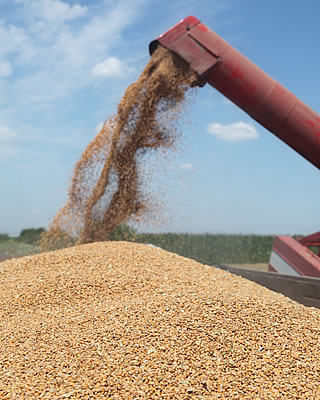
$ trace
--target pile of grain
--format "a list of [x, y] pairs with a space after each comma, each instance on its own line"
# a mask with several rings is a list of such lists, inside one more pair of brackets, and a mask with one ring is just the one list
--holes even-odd
[[120, 224], [136, 219], [149, 212], [153, 205], [152, 199], [146, 193], [145, 183], [149, 184], [150, 180], [143, 176], [146, 172], [141, 168], [146, 154], [152, 154], [155, 150], [172, 148], [177, 139], [179, 123], [188, 90], [198, 84], [198, 78], [185, 62], [172, 53], [160, 46], [153, 54], [137, 81], [127, 88], [118, 106], [117, 113], [106, 122], [94, 140], [90, 143], [75, 166], [67, 203], [56, 215], [50, 227], [50, 232], [42, 239], [42, 248], [54, 247], [54, 243], [60, 239], [61, 233], [78, 237], [78, 244], [109, 240], [110, 233]]
[[320, 399], [320, 310], [307, 308], [244, 279], [165, 251], [144, 245], [122, 242], [101, 242], [4, 262], [0, 267], [0, 306], [1, 320], [0, 353], [0, 399], [7, 399], [198, 399]]

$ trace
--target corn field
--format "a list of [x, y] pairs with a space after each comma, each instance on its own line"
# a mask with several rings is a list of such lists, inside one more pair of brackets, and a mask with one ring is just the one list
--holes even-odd
[[274, 236], [270, 235], [247, 235], [225, 234], [182, 234], [168, 233], [156, 234], [147, 233], [143, 234], [136, 234], [133, 240], [140, 243], [149, 243], [164, 249], [195, 260], [202, 263], [208, 264], [265, 263], [269, 261], [270, 254], [272, 247]]

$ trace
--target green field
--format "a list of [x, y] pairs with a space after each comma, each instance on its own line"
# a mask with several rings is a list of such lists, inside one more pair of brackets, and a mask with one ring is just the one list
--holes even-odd
[[269, 259], [274, 237], [270, 235], [237, 235], [215, 234], [181, 234], [168, 233], [164, 234], [137, 234], [135, 241], [142, 243], [149, 243], [164, 249], [195, 260], [205, 264], [220, 264], [267, 263]]
[[6, 258], [10, 258], [12, 257], [28, 255], [38, 253], [39, 251], [39, 246], [34, 244], [28, 244], [14, 239], [10, 239], [6, 241], [0, 241], [0, 261]]
[[[120, 234], [113, 237], [113, 240], [123, 240], [134, 241], [139, 243], [152, 244], [165, 250], [176, 253], [182, 256], [190, 258], [205, 264], [255, 264], [268, 262], [274, 237], [265, 235], [236, 235], [214, 234], [181, 234], [169, 233], [155, 234], [145, 233], [143, 234], [134, 232], [131, 234], [127, 232], [124, 237]], [[8, 240], [0, 240], [0, 260], [14, 256], [22, 256], [36, 253], [40, 251], [38, 244], [26, 243], [20, 238], [11, 238]]]

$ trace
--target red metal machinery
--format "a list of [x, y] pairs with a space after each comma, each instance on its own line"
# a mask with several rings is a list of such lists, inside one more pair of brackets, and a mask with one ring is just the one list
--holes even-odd
[[[254, 119], [318, 168], [320, 169], [320, 115], [314, 111], [279, 83], [272, 78], [210, 29], [193, 16], [189, 16], [181, 21], [166, 32], [150, 43], [149, 49], [151, 54], [156, 48], [160, 44], [175, 53], [187, 62], [191, 69], [198, 74], [200, 84], [208, 83], [241, 108]], [[274, 242], [269, 264], [269, 270], [283, 274], [320, 277], [320, 232], [298, 240], [286, 236], [277, 236]], [[318, 247], [318, 255], [311, 251], [308, 246]]]

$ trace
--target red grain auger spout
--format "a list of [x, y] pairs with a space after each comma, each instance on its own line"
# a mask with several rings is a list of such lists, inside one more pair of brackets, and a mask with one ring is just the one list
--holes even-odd
[[[150, 54], [160, 44], [181, 57], [198, 76], [200, 85], [207, 82], [246, 112], [254, 119], [318, 168], [320, 169], [320, 116], [279, 83], [268, 75], [219, 36], [208, 28], [195, 17], [189, 16], [181, 21], [166, 32], [150, 43]], [[269, 270], [284, 274], [320, 277], [320, 231], [300, 240], [285, 236], [277, 236], [274, 242], [269, 264]], [[307, 246], [314, 246], [318, 248], [318, 255], [313, 253]], [[313, 289], [309, 290], [309, 298]]]
[[166, 32], [150, 43], [150, 54], [154, 51], [159, 43], [184, 59], [189, 65], [191, 69], [197, 73], [203, 83], [207, 82], [246, 112], [253, 118], [300, 154], [320, 170], [320, 115], [314, 111], [279, 83], [272, 78], [210, 29], [193, 16], [189, 16], [181, 21]]

